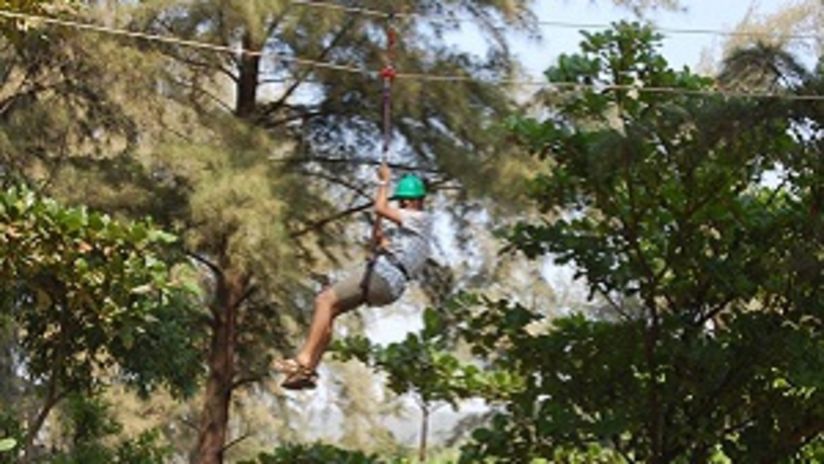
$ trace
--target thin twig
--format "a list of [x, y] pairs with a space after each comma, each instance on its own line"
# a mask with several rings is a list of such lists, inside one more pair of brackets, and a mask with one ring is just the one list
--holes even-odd
[[247, 433], [231, 441], [222, 447], [221, 452], [222, 453], [224, 453], [232, 447], [249, 438], [253, 435], [249, 433]]
[[218, 265], [197, 253], [189, 250], [184, 250], [184, 253], [195, 260], [209, 268], [217, 277], [222, 277], [223, 273], [222, 269]]

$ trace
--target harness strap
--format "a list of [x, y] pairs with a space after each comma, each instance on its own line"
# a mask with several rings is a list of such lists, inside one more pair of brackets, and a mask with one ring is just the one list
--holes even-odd
[[362, 293], [362, 297], [365, 302], [368, 299], [369, 283], [370, 282], [372, 273], [373, 273], [375, 264], [377, 259], [377, 255], [372, 257], [367, 260], [366, 270], [361, 281], [360, 286]]
[[385, 251], [382, 255], [386, 257], [386, 259], [404, 275], [405, 280], [410, 281], [410, 275], [408, 271], [401, 261], [395, 255], [388, 251]]
[[377, 260], [382, 256], [386, 258], [388, 262], [399, 270], [407, 281], [411, 280], [409, 272], [399, 259], [392, 253], [385, 249], [381, 249], [367, 261], [367, 267], [360, 285], [363, 299], [366, 300], [368, 296], [369, 284]]

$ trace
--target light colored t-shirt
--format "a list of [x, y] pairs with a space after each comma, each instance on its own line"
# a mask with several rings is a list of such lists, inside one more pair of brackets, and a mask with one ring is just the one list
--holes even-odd
[[[400, 209], [401, 224], [389, 230], [387, 234], [389, 241], [388, 251], [394, 255], [403, 265], [411, 278], [416, 278], [422, 270], [430, 253], [430, 243], [432, 232], [432, 219], [429, 213], [422, 211], [407, 209]], [[406, 283], [406, 278], [400, 270], [383, 256], [376, 261], [374, 270], [387, 282], [395, 299], [399, 298], [405, 289]]]

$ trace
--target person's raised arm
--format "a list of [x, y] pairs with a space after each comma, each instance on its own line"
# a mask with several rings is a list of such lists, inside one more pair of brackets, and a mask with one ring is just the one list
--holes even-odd
[[388, 190], [391, 177], [391, 171], [388, 165], [384, 161], [378, 169], [378, 174], [379, 182], [374, 202], [374, 206], [376, 214], [383, 218], [388, 219], [400, 225], [402, 221], [400, 210], [390, 207]]

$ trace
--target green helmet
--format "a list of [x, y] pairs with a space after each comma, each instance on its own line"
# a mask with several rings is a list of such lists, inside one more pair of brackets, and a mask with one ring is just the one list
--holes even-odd
[[426, 189], [423, 181], [417, 176], [411, 174], [407, 174], [401, 178], [397, 185], [392, 199], [419, 199], [425, 197], [426, 193]]

